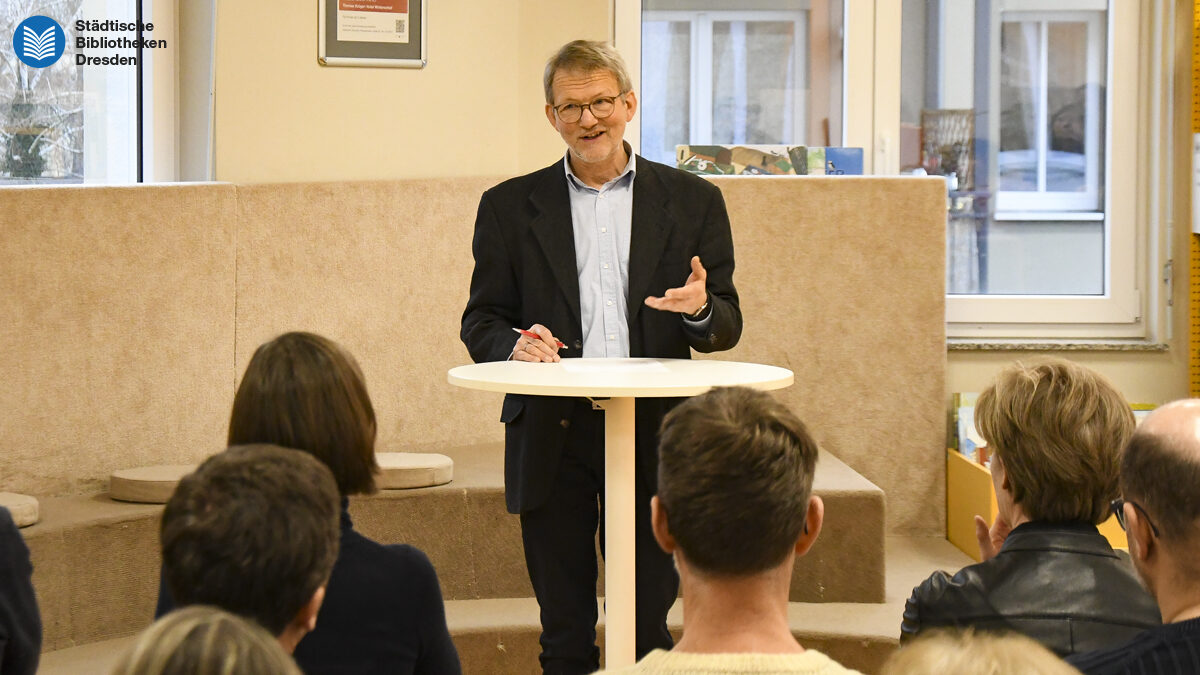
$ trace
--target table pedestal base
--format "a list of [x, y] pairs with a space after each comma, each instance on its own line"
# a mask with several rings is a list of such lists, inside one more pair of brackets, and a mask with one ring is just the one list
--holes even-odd
[[609, 669], [632, 665], [636, 660], [635, 550], [636, 526], [635, 484], [636, 476], [635, 441], [635, 399], [631, 397], [619, 397], [595, 402], [605, 413], [605, 599], [605, 668]]

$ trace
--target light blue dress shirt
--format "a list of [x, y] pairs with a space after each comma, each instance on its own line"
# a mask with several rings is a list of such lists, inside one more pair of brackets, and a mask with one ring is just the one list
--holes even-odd
[[[629, 159], [621, 174], [598, 189], [589, 186], [576, 176], [571, 168], [569, 150], [564, 157], [573, 227], [583, 340], [583, 357], [594, 358], [630, 357], [628, 315], [628, 269], [632, 222], [633, 184], [636, 174], [636, 157], [630, 147], [625, 144]], [[684, 324], [698, 333], [706, 330], [711, 317], [711, 313], [701, 321], [692, 321], [683, 316]], [[687, 279], [679, 279], [680, 287]]]
[[628, 269], [636, 159], [632, 152], [622, 173], [598, 189], [588, 186], [573, 173], [568, 153], [564, 158], [573, 226], [583, 339], [583, 357], [629, 357], [628, 298]]

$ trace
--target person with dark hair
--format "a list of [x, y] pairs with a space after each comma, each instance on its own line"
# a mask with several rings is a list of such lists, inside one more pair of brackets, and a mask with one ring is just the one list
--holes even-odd
[[1116, 553], [1095, 527], [1109, 517], [1109, 502], [1117, 496], [1118, 456], [1136, 426], [1130, 406], [1110, 382], [1090, 369], [1062, 359], [1047, 359], [1031, 364], [1017, 363], [1003, 370], [977, 400], [974, 413], [977, 429], [992, 451], [991, 472], [999, 513], [992, 526], [976, 515], [976, 532], [983, 560], [952, 575], [937, 571], [913, 590], [904, 610], [901, 632], [902, 643], [932, 627], [961, 627], [1025, 633], [1061, 656], [1099, 648], [1128, 639], [1159, 622], [1158, 609], [1138, 581], [1128, 560]]
[[32, 583], [32, 567], [29, 550], [8, 509], [0, 506], [0, 673], [19, 675], [32, 675], [37, 671], [42, 643], [42, 624], [35, 592]]
[[173, 598], [182, 606], [211, 605], [255, 621], [275, 636], [289, 654], [305, 635], [313, 629], [338, 550], [338, 494], [330, 471], [313, 457], [270, 445], [235, 446], [204, 461], [195, 471], [182, 479], [164, 508], [160, 531], [165, 577]]
[[1122, 456], [1120, 468], [1120, 497], [1112, 502], [1112, 509], [1127, 534], [1130, 554], [1138, 574], [1156, 599], [1164, 625], [1149, 629], [1127, 643], [1096, 652], [1071, 657], [1068, 661], [1086, 675], [1193, 675], [1200, 672], [1200, 398], [1169, 403], [1150, 414], [1135, 433]]
[[[375, 456], [376, 418], [360, 368], [352, 356], [333, 341], [311, 333], [289, 332], [263, 344], [254, 352], [235, 397], [230, 420], [229, 443], [273, 443], [315, 456], [331, 470], [341, 495], [340, 551], [328, 585], [319, 624], [298, 646], [294, 658], [306, 673], [460, 673], [461, 666], [446, 624], [444, 605], [435, 569], [422, 551], [406, 544], [382, 545], [355, 532], [348, 508], [350, 495], [374, 493], [377, 468]], [[161, 592], [157, 617], [172, 609], [169, 595]]]
[[[485, 192], [479, 203], [472, 246], [475, 265], [459, 334], [475, 362], [514, 360], [552, 364], [564, 357], [612, 358], [635, 357], [690, 358], [691, 351], [712, 352], [733, 348], [741, 337], [742, 315], [733, 279], [734, 253], [729, 221], [720, 190], [702, 178], [637, 157], [622, 136], [638, 105], [626, 65], [611, 45], [578, 39], [563, 46], [547, 62], [543, 74], [546, 119], [566, 144], [565, 156], [547, 168], [503, 182]], [[508, 394], [499, 415], [505, 426], [505, 494], [507, 511], [520, 516], [526, 564], [541, 611], [540, 663], [546, 673], [592, 673], [599, 665], [596, 632], [597, 529], [604, 512], [604, 416], [586, 399]], [[648, 503], [654, 488], [656, 432], [663, 416], [679, 399], [646, 398], [636, 401], [636, 522], [635, 647], [637, 655], [673, 644], [665, 618], [677, 595], [678, 578], [668, 556], [656, 549], [649, 525]]]
[[853, 673], [820, 652], [802, 647], [792, 635], [787, 619], [790, 582], [795, 559], [810, 550], [822, 527], [824, 511], [822, 499], [811, 494], [818, 449], [802, 421], [767, 393], [741, 387], [718, 388], [682, 403], [664, 418], [659, 438], [658, 494], [651, 499], [652, 529], [661, 549], [672, 555], [680, 574], [685, 611], [682, 638], [670, 651], [653, 650], [635, 665], [609, 673], [801, 673], [827, 675]]
[[110, 675], [282, 675], [302, 675], [301, 671], [275, 638], [257, 623], [211, 606], [196, 605], [176, 610], [161, 618], [140, 634], [132, 646], [126, 651], [113, 669]]

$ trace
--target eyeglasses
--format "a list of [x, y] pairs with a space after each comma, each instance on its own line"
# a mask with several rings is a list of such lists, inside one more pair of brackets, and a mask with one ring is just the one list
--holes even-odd
[[1125, 500], [1124, 498], [1118, 497], [1110, 502], [1110, 507], [1122, 530], [1127, 530], [1123, 506], [1127, 503], [1140, 512], [1150, 526], [1155, 537], [1160, 537], [1159, 531], [1144, 508], [1136, 502]]
[[553, 108], [559, 120], [566, 123], [577, 123], [581, 118], [584, 110], [588, 109], [596, 119], [605, 119], [612, 115], [615, 110], [615, 101], [626, 94], [622, 93], [616, 96], [600, 97], [587, 104], [568, 103]]

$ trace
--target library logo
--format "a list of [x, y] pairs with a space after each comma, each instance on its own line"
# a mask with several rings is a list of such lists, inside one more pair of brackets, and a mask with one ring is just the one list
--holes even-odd
[[52, 65], [60, 59], [65, 50], [66, 38], [63, 28], [54, 20], [46, 16], [36, 15], [30, 17], [18, 24], [13, 36], [13, 48], [19, 59], [28, 66], [36, 68], [44, 68]]

